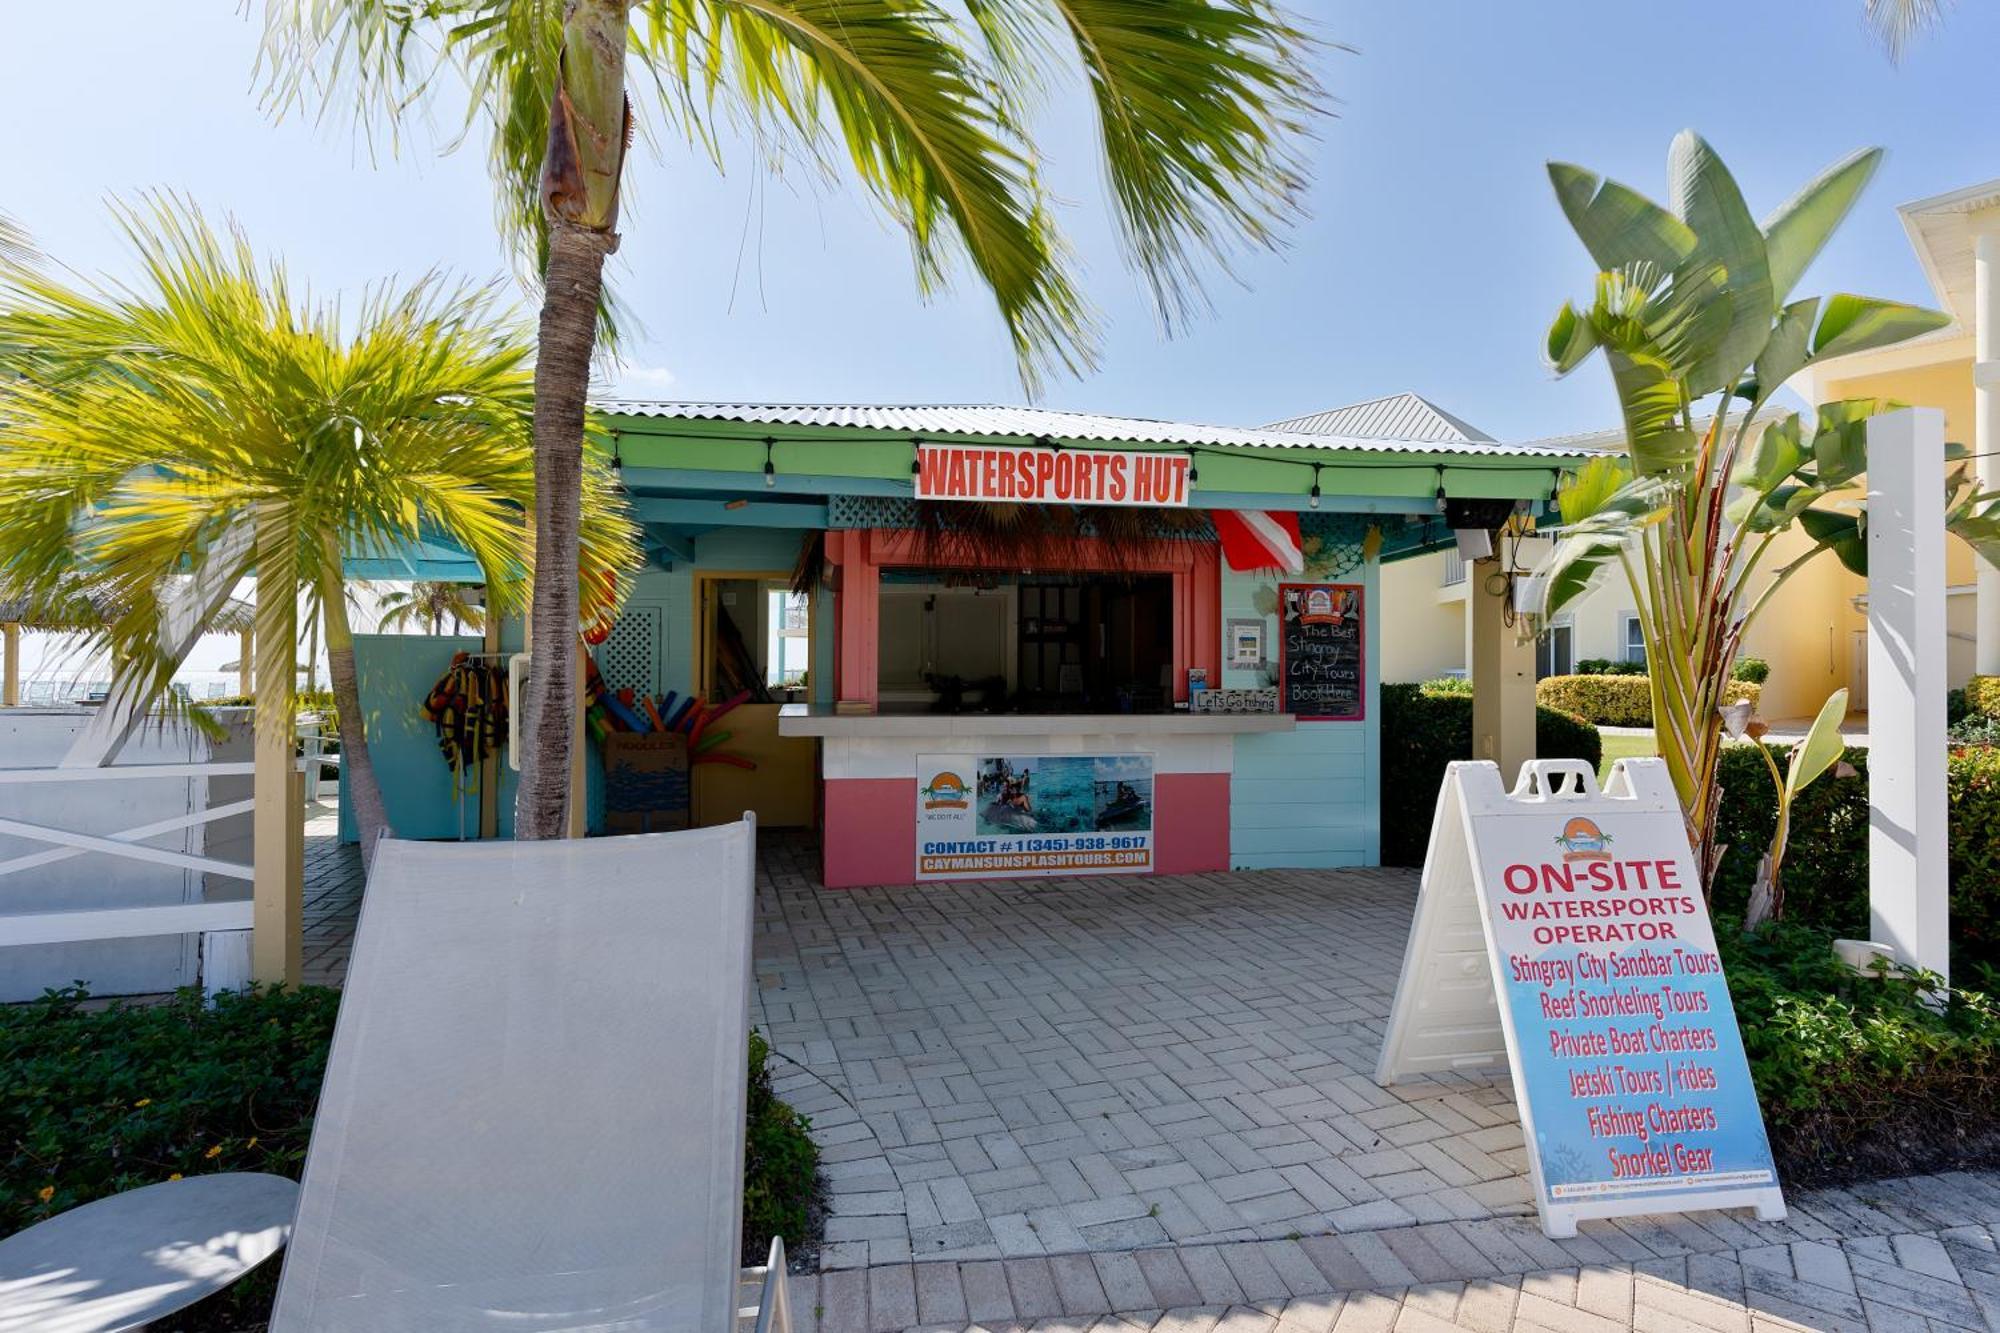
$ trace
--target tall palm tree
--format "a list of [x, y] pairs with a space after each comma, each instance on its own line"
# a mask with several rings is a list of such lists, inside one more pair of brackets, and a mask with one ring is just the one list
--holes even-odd
[[468, 585], [439, 581], [415, 581], [403, 589], [394, 589], [381, 595], [377, 602], [379, 628], [400, 630], [421, 622], [432, 636], [442, 633], [445, 620], [450, 619], [452, 633], [458, 633], [461, 625], [476, 631], [485, 628], [483, 608], [472, 600]]
[[[493, 292], [427, 277], [399, 290], [384, 284], [351, 310], [301, 299], [281, 264], [262, 265], [241, 232], [220, 236], [194, 207], [171, 196], [117, 211], [141, 272], [129, 285], [78, 285], [44, 271], [0, 264], [0, 344], [20, 347], [20, 378], [0, 379], [0, 414], [10, 437], [0, 456], [0, 566], [30, 593], [82, 578], [116, 612], [93, 633], [97, 646], [151, 677], [147, 684], [162, 692], [175, 666], [156, 646], [162, 607], [189, 573], [283, 580], [324, 617], [331, 679], [341, 717], [351, 793], [366, 852], [388, 825], [362, 727], [342, 554], [443, 534], [471, 553], [501, 597], [516, 596], [532, 566], [524, 516], [535, 500], [531, 435], [532, 388], [525, 331], [496, 308]], [[636, 545], [607, 470], [583, 474], [582, 546], [595, 571], [618, 571], [633, 562]], [[256, 627], [259, 678], [291, 680], [295, 641], [282, 612]], [[289, 697], [258, 699], [258, 725], [289, 728], [293, 707]], [[600, 615], [616, 583], [597, 572], [585, 579], [587, 603]], [[259, 535], [240, 555], [224, 536], [249, 521]], [[259, 600], [290, 611], [291, 597]]]
[[[1081, 370], [1093, 362], [1093, 329], [1040, 180], [1028, 100], [1055, 75], [1079, 68], [1093, 100], [1112, 204], [1128, 250], [1170, 323], [1200, 298], [1199, 271], [1243, 244], [1269, 245], [1296, 211], [1304, 177], [1297, 149], [1321, 95], [1305, 64], [1312, 42], [1273, 0], [845, 0], [430, 0], [422, 6], [378, 0], [268, 0], [264, 77], [274, 107], [357, 108], [365, 125], [391, 127], [423, 106], [441, 71], [455, 73], [469, 89], [472, 118], [486, 121], [502, 226], [543, 279], [535, 405], [538, 546], [550, 571], [571, 565], [589, 370], [604, 302], [603, 263], [616, 246], [620, 187], [636, 117], [627, 77], [643, 99], [636, 112], [715, 148], [708, 123], [719, 107], [740, 112], [762, 139], [786, 139], [823, 164], [845, 163], [910, 236], [921, 288], [940, 288], [962, 260], [996, 300], [1030, 389], [1047, 369]], [[559, 837], [565, 829], [571, 722], [565, 702], [574, 697], [576, 611], [571, 580], [544, 576], [534, 585], [532, 661], [517, 829], [522, 837]]]

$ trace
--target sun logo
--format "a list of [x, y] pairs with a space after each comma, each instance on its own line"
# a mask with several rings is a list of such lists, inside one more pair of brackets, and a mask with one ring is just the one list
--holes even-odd
[[966, 809], [969, 804], [967, 784], [957, 774], [945, 770], [935, 775], [929, 784], [921, 789], [926, 809]]
[[1570, 819], [1555, 841], [1562, 849], [1565, 862], [1612, 859], [1609, 849], [1613, 839], [1601, 831], [1594, 821], [1586, 817], [1577, 816]]

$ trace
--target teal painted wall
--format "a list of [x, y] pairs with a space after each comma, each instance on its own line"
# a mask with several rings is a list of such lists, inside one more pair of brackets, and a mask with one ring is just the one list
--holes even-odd
[[[421, 703], [456, 651], [482, 652], [483, 640], [477, 636], [357, 635], [355, 641], [357, 676], [372, 758], [395, 835], [414, 840], [451, 840], [478, 835], [478, 798], [475, 790], [454, 801], [451, 775], [438, 748], [435, 728], [420, 715]], [[595, 832], [602, 827], [601, 766], [593, 743], [585, 768], [588, 827]], [[501, 837], [512, 836], [517, 776], [502, 758], [497, 822]], [[348, 775], [344, 767], [341, 773], [340, 837], [345, 843], [359, 840], [347, 797]], [[502, 643], [509, 652], [520, 648], [520, 625], [517, 619], [503, 625]]]
[[[1304, 722], [1289, 732], [1242, 735], [1235, 739], [1231, 790], [1231, 861], [1236, 868], [1335, 867], [1380, 864], [1379, 631], [1379, 563], [1369, 559], [1362, 569], [1322, 580], [1364, 586], [1365, 719], [1359, 722]], [[1222, 620], [1250, 617], [1262, 618], [1274, 672], [1277, 647], [1276, 574], [1238, 574], [1225, 568], [1222, 574]], [[1228, 688], [1250, 688], [1270, 683], [1262, 672], [1224, 667], [1222, 684]], [[1306, 575], [1285, 581], [1314, 581], [1318, 576]]]

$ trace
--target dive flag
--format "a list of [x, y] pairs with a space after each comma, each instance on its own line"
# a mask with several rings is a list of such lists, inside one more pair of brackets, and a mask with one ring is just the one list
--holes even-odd
[[1241, 572], [1272, 569], [1294, 574], [1304, 572], [1304, 556], [1298, 515], [1292, 511], [1213, 510], [1210, 515], [1220, 541], [1224, 558], [1229, 568]]

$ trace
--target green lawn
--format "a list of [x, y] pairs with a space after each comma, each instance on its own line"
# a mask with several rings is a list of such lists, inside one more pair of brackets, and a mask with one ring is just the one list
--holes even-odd
[[1613, 762], [1622, 758], [1650, 756], [1657, 754], [1657, 745], [1652, 731], [1636, 734], [1602, 733], [1602, 760], [1599, 772], [1600, 783], [1606, 780]]

